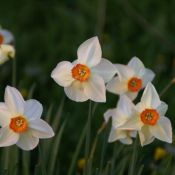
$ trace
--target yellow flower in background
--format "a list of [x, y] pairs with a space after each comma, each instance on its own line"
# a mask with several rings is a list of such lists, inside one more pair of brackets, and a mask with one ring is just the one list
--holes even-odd
[[157, 161], [164, 158], [167, 154], [167, 152], [164, 148], [158, 147], [155, 149], [154, 155], [154, 159]]
[[86, 161], [85, 158], [82, 158], [78, 160], [77, 165], [79, 170], [83, 170], [85, 166]]

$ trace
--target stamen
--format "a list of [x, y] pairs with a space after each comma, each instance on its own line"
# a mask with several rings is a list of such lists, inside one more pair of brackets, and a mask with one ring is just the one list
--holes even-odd
[[90, 76], [90, 70], [86, 65], [78, 64], [77, 65], [73, 67], [72, 72], [72, 76], [73, 78], [82, 82], [88, 80], [88, 79]]
[[140, 90], [142, 87], [142, 80], [136, 77], [131, 78], [128, 82], [128, 90], [132, 92], [136, 92]]
[[9, 126], [13, 131], [17, 133], [21, 133], [27, 130], [28, 126], [27, 125], [27, 120], [22, 116], [16, 116], [18, 117], [11, 118], [11, 122], [10, 122]]
[[159, 119], [159, 115], [157, 111], [154, 109], [145, 109], [141, 114], [140, 116], [141, 120], [144, 124], [151, 125], [155, 125], [156, 124], [158, 119]]

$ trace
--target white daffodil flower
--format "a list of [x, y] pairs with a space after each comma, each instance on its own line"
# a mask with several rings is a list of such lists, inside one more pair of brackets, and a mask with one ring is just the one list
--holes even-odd
[[3, 44], [12, 44], [12, 43], [14, 40], [14, 38], [11, 32], [7, 30], [3, 29], [0, 29], [0, 45]]
[[135, 138], [137, 133], [137, 131], [133, 130], [123, 129], [117, 128], [122, 125], [126, 122], [132, 117], [134, 116], [136, 112], [134, 104], [131, 101], [127, 96], [123, 95], [121, 95], [116, 108], [107, 110], [104, 114], [105, 121], [108, 122], [109, 118], [112, 117], [112, 126], [108, 140], [108, 142], [113, 142], [117, 140], [118, 140], [124, 144], [132, 144], [133, 142], [132, 138]]
[[54, 133], [52, 129], [44, 120], [40, 119], [43, 109], [42, 105], [37, 101], [32, 99], [30, 100], [25, 101], [17, 89], [9, 86], [7, 86], [5, 90], [5, 98], [4, 96], [5, 101], [4, 103], [0, 103], [0, 123], [1, 127], [0, 132], [0, 147], [4, 147], [9, 146], [15, 144], [24, 150], [31, 150], [35, 148], [38, 144], [39, 142], [39, 138], [49, 138], [54, 136]]
[[13, 46], [11, 45], [4, 44], [0, 45], [0, 65], [7, 61], [9, 58], [14, 58], [15, 56], [15, 50]]
[[59, 85], [64, 87], [64, 90], [66, 94], [70, 99], [78, 102], [82, 102], [86, 101], [90, 99], [97, 102], [105, 102], [106, 100], [106, 92], [105, 83], [111, 80], [111, 78], [115, 75], [116, 71], [115, 67], [112, 63], [105, 59], [101, 58], [102, 56], [101, 46], [97, 37], [94, 37], [89, 39], [80, 45], [77, 52], [79, 58], [72, 63], [71, 62], [65, 61], [60, 62], [52, 72], [51, 76]]
[[168, 108], [167, 104], [161, 101], [157, 92], [153, 85], [149, 82], [143, 93], [141, 100], [141, 102], [136, 105], [136, 107], [137, 113], [121, 126], [119, 128], [123, 129], [134, 130], [132, 129], [138, 130], [139, 135], [141, 144], [142, 146], [146, 145], [150, 143], [156, 138], [163, 141], [170, 143], [172, 143], [172, 128], [170, 120], [166, 117], [165, 118], [165, 114]]
[[113, 78], [107, 85], [107, 90], [115, 94], [120, 94], [118, 95], [124, 94], [128, 96], [131, 100], [134, 100], [137, 96], [139, 91], [147, 85], [147, 83], [152, 81], [155, 76], [155, 74], [149, 69], [145, 68], [141, 60], [136, 57], [134, 57], [129, 61], [128, 65], [117, 64], [115, 65], [117, 70], [118, 76]]

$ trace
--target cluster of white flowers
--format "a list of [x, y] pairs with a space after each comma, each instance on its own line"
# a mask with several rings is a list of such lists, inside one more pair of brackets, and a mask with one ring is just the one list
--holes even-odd
[[[19, 147], [24, 150], [32, 150], [37, 146], [39, 142], [39, 138], [49, 138], [54, 136], [54, 133], [52, 129], [45, 121], [40, 118], [42, 113], [43, 109], [42, 105], [38, 101], [33, 99], [25, 101], [20, 93], [17, 89], [13, 87], [7, 86], [5, 90], [4, 101], [6, 102], [0, 102], [0, 147], [10, 146], [15, 144]], [[14, 39], [13, 35], [8, 31], [0, 28], [0, 64], [2, 64], [10, 58], [14, 58], [15, 54], [15, 50], [13, 44]]]
[[7, 61], [10, 58], [14, 58], [15, 54], [15, 50], [13, 45], [14, 39], [13, 35], [12, 34], [12, 33], [7, 30], [3, 29], [0, 28], [0, 65]]
[[[172, 129], [170, 120], [165, 115], [168, 108], [167, 104], [161, 101], [157, 92], [151, 82], [155, 76], [153, 72], [145, 67], [141, 61], [137, 57], [133, 57], [128, 65], [114, 64], [102, 57], [101, 47], [97, 36], [89, 39], [80, 45], [77, 52], [77, 59], [72, 62], [64, 61], [60, 62], [52, 72], [51, 76], [59, 85], [64, 87], [65, 94], [72, 100], [78, 102], [83, 102], [89, 100], [89, 99], [96, 102], [106, 102], [106, 90], [115, 94], [120, 95], [118, 103], [116, 108], [107, 110], [104, 115], [105, 121], [108, 122], [111, 116], [112, 120], [112, 127], [108, 141], [111, 142], [118, 140], [125, 144], [130, 144], [133, 142], [132, 138], [136, 137], [138, 132], [140, 140], [142, 146], [151, 143], [156, 138], [169, 143], [172, 143]], [[17, 89], [13, 87], [7, 86], [5, 92], [4, 103], [0, 103], [0, 147], [8, 146], [16, 144], [24, 150], [30, 150], [35, 148], [38, 144], [40, 138], [49, 138], [54, 136], [54, 133], [51, 127], [44, 121], [40, 119], [43, 109], [42, 105], [37, 100], [29, 100], [25, 101]], [[10, 44], [14, 41], [12, 34], [6, 30], [0, 30], [0, 65], [10, 57], [14, 57], [15, 52], [14, 47]], [[140, 102], [135, 105], [132, 101], [138, 96], [139, 91], [144, 88], [145, 88]]]
[[[119, 140], [123, 143], [128, 144], [132, 144], [132, 137], [136, 137], [138, 132], [140, 140], [142, 146], [151, 143], [156, 138], [169, 143], [172, 143], [172, 129], [170, 120], [164, 116], [168, 107], [164, 102], [161, 102], [158, 94], [151, 82], [155, 76], [154, 72], [146, 68], [141, 61], [136, 57], [132, 58], [128, 65], [114, 64], [103, 58], [101, 48], [97, 37], [93, 37], [81, 44], [77, 51], [78, 59], [72, 62], [64, 61], [60, 62], [52, 72], [51, 76], [59, 85], [64, 87], [64, 90], [67, 96], [72, 100], [79, 102], [87, 101], [89, 99], [98, 102], [106, 102], [106, 89], [110, 92], [120, 95], [118, 103], [116, 108], [107, 110], [104, 115], [106, 123], [112, 116], [112, 127], [109, 138], [109, 142]], [[140, 102], [136, 105], [132, 102], [137, 96], [139, 91], [144, 88], [145, 88]]]

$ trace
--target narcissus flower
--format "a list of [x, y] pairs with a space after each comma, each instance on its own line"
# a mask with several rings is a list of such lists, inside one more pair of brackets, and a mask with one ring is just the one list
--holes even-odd
[[163, 141], [170, 143], [172, 143], [172, 128], [170, 120], [166, 117], [165, 118], [165, 114], [168, 108], [167, 104], [161, 101], [157, 92], [153, 85], [149, 82], [143, 93], [141, 100], [136, 106], [136, 111], [137, 111], [133, 117], [132, 117], [126, 122], [121, 126], [118, 128], [131, 130], [133, 129], [138, 130], [139, 135], [141, 144], [142, 146], [146, 145], [150, 143], [156, 138]]
[[11, 32], [7, 30], [3, 29], [0, 29], [0, 45], [3, 44], [12, 44], [14, 40], [14, 38]]
[[15, 50], [13, 45], [12, 44], [14, 40], [14, 38], [12, 34], [12, 33], [7, 30], [3, 29], [0, 29], [0, 64], [2, 64], [8, 60], [10, 58], [14, 58], [15, 54]]
[[110, 116], [111, 118], [112, 116], [112, 129], [111, 129], [108, 141], [110, 142], [114, 142], [114, 141], [118, 140], [123, 143], [126, 144], [132, 144], [132, 137], [136, 137], [137, 131], [133, 130], [123, 129], [117, 128], [122, 125], [126, 122], [127, 122], [129, 118], [133, 117], [134, 113], [135, 115], [135, 110], [134, 105], [128, 97], [124, 95], [121, 95], [116, 108], [107, 110], [104, 114], [105, 121], [108, 122]]
[[1, 46], [0, 44], [0, 64], [2, 64], [8, 60], [10, 58], [14, 58], [15, 54], [15, 50], [13, 46], [11, 45], [2, 44]]
[[5, 101], [4, 103], [0, 103], [0, 123], [1, 127], [0, 132], [0, 147], [4, 147], [9, 146], [15, 144], [24, 150], [31, 150], [35, 148], [38, 144], [39, 140], [39, 138], [49, 138], [54, 136], [54, 133], [52, 129], [46, 122], [41, 119], [40, 119], [43, 109], [42, 105], [37, 101], [32, 99], [30, 100], [25, 101], [17, 89], [9, 86], [7, 86], [5, 90]]
[[112, 63], [107, 60], [102, 58], [102, 54], [101, 47], [99, 41], [97, 37], [94, 37], [89, 39], [80, 45], [77, 52], [78, 56], [78, 59], [71, 63], [72, 62], [64, 61], [60, 62], [53, 71], [51, 75], [51, 76], [59, 85], [64, 87], [64, 90], [67, 96], [72, 100], [79, 102], [88, 101], [86, 100], [90, 99], [97, 102], [105, 102], [106, 100], [106, 92], [105, 83], [111, 80], [111, 78], [115, 75], [116, 71], [115, 67]]
[[117, 64], [115, 65], [117, 70], [118, 76], [113, 78], [107, 85], [107, 90], [113, 93], [121, 95], [121, 94], [125, 94], [126, 95], [132, 100], [134, 100], [137, 96], [139, 91], [147, 85], [147, 83], [152, 81], [155, 75], [150, 69], [145, 68], [142, 62], [137, 57], [134, 57], [129, 61], [128, 65]]

